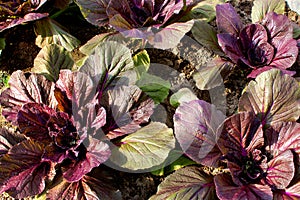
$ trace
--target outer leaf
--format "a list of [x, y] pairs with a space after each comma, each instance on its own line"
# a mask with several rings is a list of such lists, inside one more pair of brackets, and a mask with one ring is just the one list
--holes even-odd
[[271, 127], [266, 130], [266, 138], [268, 142], [269, 148], [273, 156], [274, 155], [275, 156], [288, 150], [292, 150], [299, 154], [300, 154], [300, 140], [299, 135], [300, 127], [299, 123], [293, 122], [280, 122], [278, 123], [273, 123]]
[[71, 56], [70, 52], [68, 52], [62, 47], [55, 44], [51, 44], [51, 45], [44, 46], [37, 56], [34, 61], [34, 67], [30, 70], [33, 72], [38, 73], [43, 75], [49, 80], [53, 82], [57, 81], [59, 77], [59, 73], [61, 69], [72, 69], [74, 62]]
[[24, 135], [21, 134], [10, 129], [4, 128], [0, 128], [0, 158], [8, 152], [13, 146], [18, 144], [26, 139]]
[[203, 21], [199, 20], [196, 20], [193, 27], [191, 30], [192, 33], [194, 37], [198, 42], [206, 47], [211, 50], [218, 54], [222, 54], [222, 51], [218, 43], [217, 33], [215, 29], [207, 23]]
[[50, 173], [55, 173], [51, 167], [49, 163], [41, 161], [41, 157], [43, 153], [43, 146], [37, 142], [35, 142], [32, 140], [26, 140], [11, 148], [9, 152], [4, 156], [0, 160], [1, 172], [1, 184], [3, 184], [0, 190], [0, 192], [9, 191], [10, 195], [16, 198], [23, 198], [28, 196], [32, 196], [40, 193], [44, 190], [45, 186], [45, 181]]
[[[11, 13], [5, 16], [4, 17], [4, 22], [2, 17], [0, 24], [0, 32], [5, 31], [3, 30], [9, 29], [15, 26], [28, 22], [38, 20], [44, 18], [48, 16], [48, 13], [36, 13], [32, 12], [24, 15], [22, 17], [18, 16], [11, 16], [16, 14], [15, 13]], [[5, 10], [4, 6], [0, 5], [1, 11]], [[44, 0], [40, 2], [43, 4], [47, 0]], [[25, 7], [27, 6], [22, 6]], [[28, 12], [27, 10], [26, 12]], [[11, 19], [12, 18], [14, 19]]]
[[21, 107], [23, 105], [30, 102], [41, 103], [48, 105], [55, 108], [57, 103], [54, 97], [53, 93], [54, 87], [54, 83], [48, 81], [45, 77], [41, 75], [31, 74], [30, 75], [22, 72], [23, 71], [15, 71], [11, 76], [10, 81], [9, 79], [10, 88], [5, 90], [0, 96], [0, 103], [3, 108], [3, 116], [5, 116], [7, 120], [11, 122], [16, 123], [17, 115], [18, 111]]
[[217, 35], [218, 39], [218, 42], [220, 46], [226, 55], [235, 63], [237, 63], [243, 56], [242, 50], [240, 47], [240, 43], [238, 39], [237, 41], [237, 37], [227, 33], [222, 33]]
[[162, 164], [167, 157], [171, 149], [175, 148], [175, 139], [173, 135], [172, 130], [165, 125], [161, 123], [157, 122], [153, 122], [137, 131], [126, 137], [120, 141], [121, 145], [119, 148], [114, 148], [111, 155], [110, 160], [115, 164], [123, 168], [126, 168], [131, 170], [135, 170], [151, 168], [156, 166]]
[[199, 19], [206, 20], [206, 22], [210, 22], [211, 21], [215, 18], [216, 14], [216, 10], [215, 8], [217, 4], [225, 3], [225, 0], [205, 0], [198, 3], [198, 4], [194, 6], [188, 14], [187, 16], [193, 19]]
[[220, 151], [215, 146], [219, 136], [217, 129], [222, 122], [225, 118], [225, 116], [222, 112], [217, 110], [215, 106], [205, 102], [201, 100], [195, 100], [186, 103], [182, 103], [176, 110], [174, 117], [174, 129], [176, 138], [184, 152], [188, 156], [193, 160], [204, 165], [215, 166], [219, 159], [221, 155]]
[[234, 67], [232, 63], [225, 61], [218, 57], [208, 62], [206, 66], [202, 66], [197, 72], [193, 74], [193, 78], [196, 83], [197, 88], [201, 90], [208, 90], [214, 88], [218, 86], [222, 86], [224, 83], [224, 79], [229, 75], [233, 68]]
[[224, 3], [226, 4], [221, 4], [216, 6], [216, 19], [218, 28], [221, 33], [226, 33], [231, 34], [234, 36], [238, 36], [241, 29], [242, 29], [243, 25], [239, 17], [239, 16], [232, 5], [229, 3]]
[[37, 35], [36, 41], [36, 45], [42, 48], [46, 45], [51, 44], [56, 44], [62, 46], [69, 51], [71, 51], [77, 47], [79, 46], [80, 42], [75, 37], [71, 35], [66, 31], [65, 32], [64, 28], [55, 21], [49, 18], [46, 18], [46, 19], [38, 21], [36, 23], [35, 31], [38, 36]]
[[290, 9], [298, 13], [299, 15], [300, 13], [300, 2], [292, 0], [286, 0], [287, 3]]
[[213, 181], [213, 177], [206, 174], [198, 167], [186, 167], [176, 171], [176, 172], [170, 175], [158, 186], [158, 190], [156, 194], [149, 199], [152, 200], [158, 200], [165, 199], [172, 200], [179, 199], [177, 200], [186, 199], [195, 200], [199, 199], [203, 200], [216, 199], [215, 189]]
[[102, 26], [107, 24], [108, 22], [108, 17], [106, 11], [106, 9], [110, 0], [75, 0], [76, 4], [79, 6], [81, 11], [83, 15], [87, 20], [89, 22], [94, 25], [98, 26]]
[[266, 179], [268, 184], [272, 186], [274, 186], [278, 189], [285, 189], [289, 184], [293, 178], [295, 172], [294, 161], [294, 157], [292, 151], [289, 151], [289, 150], [282, 153], [274, 158], [270, 161], [268, 162], [268, 166]]
[[299, 181], [294, 185], [293, 185], [288, 188], [284, 190], [278, 190], [274, 192], [274, 200], [296, 200], [300, 198], [300, 183]]
[[254, 184], [248, 185], [238, 186], [234, 184], [230, 176], [231, 175], [222, 174], [221, 175], [217, 175], [214, 179], [216, 188], [217, 195], [219, 199], [226, 200], [233, 200], [231, 199], [240, 200], [249, 199], [254, 200], [258, 200], [262, 199], [267, 200], [272, 200], [273, 196], [271, 188], [267, 185]]
[[[97, 46], [94, 53], [86, 60], [84, 64], [80, 69], [80, 71], [85, 73], [91, 77], [96, 84], [99, 84], [100, 89], [105, 88], [119, 75], [120, 77], [123, 72], [130, 69], [134, 66], [131, 55], [130, 50], [126, 47], [116, 42], [111, 42], [107, 41]], [[133, 79], [129, 81], [134, 81]]]
[[94, 52], [96, 47], [100, 44], [108, 39], [109, 37], [114, 35], [115, 34], [117, 33], [113, 32], [109, 32], [107, 33], [102, 33], [97, 35], [92, 38], [79, 48], [80, 51], [86, 55], [90, 55]]
[[239, 111], [249, 111], [257, 114], [263, 123], [272, 124], [279, 121], [296, 121], [300, 114], [299, 104], [300, 92], [299, 86], [296, 80], [289, 76], [284, 74], [278, 70], [273, 69], [263, 73], [258, 76], [255, 81], [251, 81], [245, 90], [240, 99], [239, 106]]
[[190, 21], [182, 23], [174, 23], [163, 28], [158, 32], [153, 35], [148, 36], [147, 39], [151, 45], [155, 48], [162, 49], [167, 49], [176, 47], [179, 43], [180, 41], [185, 35], [188, 31], [190, 31], [193, 26], [194, 22], [195, 21], [191, 20]]
[[188, 101], [196, 100], [198, 99], [196, 95], [188, 88], [182, 88], [180, 89], [170, 97], [170, 103], [173, 107], [177, 107], [181, 104], [185, 102], [190, 102]]
[[285, 0], [255, 0], [253, 5], [251, 14], [252, 22], [253, 23], [255, 23], [262, 20], [268, 12], [275, 12], [278, 14], [284, 14], [285, 4]]
[[142, 76], [136, 83], [137, 86], [150, 97], [153, 99], [156, 104], [163, 102], [167, 96], [168, 96], [171, 85], [169, 82], [157, 76], [146, 73], [143, 73]]
[[47, 193], [47, 199], [52, 200], [62, 199], [69, 200], [74, 200], [72, 199], [81, 200], [90, 200], [111, 199], [117, 200], [121, 199], [120, 194], [116, 190], [116, 189], [111, 186], [113, 184], [109, 184], [112, 180], [107, 180], [101, 176], [101, 179], [86, 175], [79, 181], [77, 182], [68, 182], [61, 178], [51, 187]]

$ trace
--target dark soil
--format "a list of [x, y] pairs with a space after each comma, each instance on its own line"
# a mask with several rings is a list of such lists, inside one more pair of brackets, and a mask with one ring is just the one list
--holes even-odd
[[[4, 71], [11, 73], [16, 70], [29, 70], [33, 66], [33, 62], [40, 49], [35, 43], [34, 23], [15, 27], [4, 32], [0, 36], [6, 38], [6, 47], [3, 51], [0, 60], [0, 71]], [[156, 193], [157, 187], [164, 177], [155, 176], [150, 173], [146, 173], [140, 174], [120, 172], [114, 172], [115, 184], [121, 192], [124, 199], [140, 200], [147, 199], [152, 195]], [[169, 66], [183, 76], [187, 83], [178, 81], [182, 84], [192, 85], [192, 89], [199, 98], [208, 101], [212, 101], [208, 91], [201, 91], [195, 87], [191, 75], [196, 69], [192, 62], [181, 57], [173, 53], [165, 51], [152, 49], [147, 49], [153, 63], [158, 63]], [[226, 114], [231, 115], [236, 112], [239, 98], [244, 88], [249, 81], [246, 77], [248, 72], [246, 69], [235, 69], [225, 81], [225, 94], [227, 103], [226, 106]], [[95, 35], [108, 31], [107, 27], [99, 28], [89, 24], [79, 18], [75, 19], [68, 15], [66, 15], [56, 20], [68, 29], [73, 36], [80, 40], [82, 45]], [[251, 22], [250, 17], [251, 12], [252, 0], [236, 0], [231, 2], [237, 9], [245, 24]], [[169, 114], [167, 125], [172, 127], [172, 115], [176, 109], [169, 106], [167, 100], [163, 105]], [[212, 58], [213, 54], [207, 49], [203, 48], [202, 58], [204, 63], [208, 59]], [[291, 19], [299, 24], [300, 19], [296, 13], [287, 10], [287, 15]], [[297, 75], [300, 75], [299, 65], [295, 65], [292, 69], [297, 70]], [[73, 53], [77, 58], [81, 56], [77, 48]], [[179, 89], [173, 83], [174, 90]], [[174, 82], [179, 80], [170, 80]]]

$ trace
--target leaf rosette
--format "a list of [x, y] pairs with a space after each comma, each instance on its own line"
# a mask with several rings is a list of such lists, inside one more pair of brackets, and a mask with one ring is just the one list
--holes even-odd
[[294, 72], [286, 70], [294, 64], [297, 58], [298, 52], [297, 41], [293, 37], [293, 27], [287, 16], [271, 12], [267, 13], [260, 23], [251, 24], [244, 26], [241, 21], [233, 6], [228, 3], [216, 6], [216, 15], [217, 25], [220, 32], [217, 36], [219, 45], [225, 53], [231, 60], [233, 62], [238, 65], [246, 65], [253, 69], [247, 77], [254, 78], [259, 74], [270, 69], [275, 68], [279, 69], [288, 74], [293, 75]]

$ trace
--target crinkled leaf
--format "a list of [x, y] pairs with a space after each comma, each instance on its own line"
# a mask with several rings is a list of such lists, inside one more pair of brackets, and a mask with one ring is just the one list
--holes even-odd
[[60, 71], [62, 69], [72, 69], [74, 62], [71, 56], [70, 52], [67, 51], [62, 47], [55, 44], [50, 44], [52, 45], [48, 45], [44, 46], [37, 56], [34, 61], [34, 67], [30, 70], [33, 72], [44, 75], [47, 79], [53, 82], [55, 82], [58, 80]]
[[[90, 77], [83, 73], [79, 72], [72, 72], [69, 70], [60, 70], [59, 78], [55, 86], [55, 96], [58, 102], [58, 108], [62, 111], [66, 112], [73, 115], [75, 120], [79, 123], [83, 123], [82, 118], [85, 118], [86, 116], [82, 116], [83, 113], [78, 112], [90, 104], [88, 103], [92, 103], [96, 95], [96, 89], [97, 89], [95, 85], [92, 81]], [[85, 124], [81, 124], [76, 128], [81, 127], [87, 125]]]
[[19, 127], [21, 133], [32, 139], [35, 139], [41, 142], [47, 142], [51, 141], [51, 139], [49, 135], [49, 131], [47, 125], [48, 120], [49, 120], [52, 115], [55, 115], [56, 111], [52, 109], [47, 106], [42, 104], [32, 103], [27, 103], [22, 107], [18, 113], [17, 120]]
[[110, 1], [111, 0], [77, 0], [76, 3], [80, 8], [81, 11], [86, 20], [92, 24], [98, 26], [102, 26], [107, 24], [108, 22], [108, 17], [106, 11], [108, 5]]
[[154, 48], [163, 49], [163, 50], [176, 47], [188, 31], [190, 31], [194, 24], [194, 20], [190, 20], [190, 21], [182, 23], [174, 23], [165, 27], [161, 29], [153, 35], [150, 35], [147, 39], [151, 45], [153, 45]]
[[189, 102], [183, 103], [177, 108], [174, 117], [174, 129], [176, 138], [184, 152], [188, 156], [193, 160], [204, 165], [215, 166], [219, 159], [221, 155], [221, 153], [216, 146], [216, 143], [219, 137], [219, 133], [216, 131], [225, 118], [225, 116], [222, 112], [217, 110], [215, 106], [204, 101], [200, 100], [195, 100]]
[[253, 5], [251, 14], [252, 22], [255, 23], [260, 21], [264, 18], [267, 13], [271, 12], [275, 12], [278, 14], [284, 14], [285, 6], [285, 0], [255, 0]]
[[68, 182], [64, 179], [61, 178], [57, 180], [53, 186], [48, 190], [47, 195], [47, 199], [52, 200], [62, 199], [69, 200], [75, 199], [78, 200], [87, 200], [112, 199], [117, 200], [121, 199], [120, 195], [117, 191], [112, 185], [111, 181], [101, 177], [101, 179], [92, 176], [86, 175], [78, 182]]
[[272, 200], [273, 196], [271, 188], [267, 185], [253, 184], [238, 186], [234, 184], [232, 180], [230, 175], [222, 174], [223, 175], [218, 175], [214, 177], [214, 180], [216, 188], [217, 195], [219, 199], [228, 200], [233, 200], [231, 199], [240, 200], [249, 199], [254, 200], [258, 200], [262, 199], [267, 200]]
[[296, 200], [300, 198], [300, 183], [298, 179], [298, 182], [295, 184], [289, 187], [284, 190], [280, 190], [274, 191], [274, 200]]
[[6, 191], [12, 196], [16, 198], [23, 198], [28, 196], [32, 196], [40, 193], [44, 190], [45, 186], [45, 182], [50, 173], [55, 173], [49, 163], [41, 161], [41, 157], [43, 153], [43, 146], [37, 142], [35, 142], [32, 140], [26, 140], [11, 148], [7, 154], [0, 159], [1, 173], [1, 183], [3, 184], [0, 191], [1, 193]]
[[20, 133], [10, 129], [6, 128], [0, 128], [0, 158], [10, 150], [13, 146], [18, 144], [26, 139], [24, 135], [20, 134]]
[[266, 179], [268, 184], [272, 186], [274, 186], [278, 189], [285, 189], [289, 184], [293, 178], [295, 170], [294, 163], [294, 157], [292, 151], [288, 150], [275, 157], [271, 160], [268, 162], [268, 166]]
[[201, 90], [208, 90], [214, 88], [218, 86], [222, 86], [224, 84], [224, 80], [230, 73], [234, 67], [232, 63], [228, 62], [217, 57], [211, 61], [208, 62], [206, 66], [202, 66], [197, 72], [193, 74], [193, 78], [196, 83], [197, 88]]
[[284, 69], [288, 68], [292, 66], [296, 60], [298, 52], [297, 41], [292, 38], [293, 32], [293, 26], [291, 22], [287, 16], [283, 15], [280, 15], [272, 12], [267, 14], [263, 20], [262, 23], [268, 30], [270, 43], [275, 47], [277, 51], [275, 56], [270, 65], [272, 66], [276, 66], [278, 68]]
[[277, 122], [279, 123], [275, 123], [270, 127], [266, 130], [266, 139], [268, 142], [269, 148], [273, 156], [274, 155], [275, 156], [287, 150], [292, 150], [300, 154], [300, 140], [299, 135], [300, 127], [299, 123], [293, 122]]
[[188, 101], [196, 100], [198, 99], [196, 95], [188, 88], [182, 88], [180, 89], [170, 97], [170, 103], [173, 107], [177, 107], [181, 104], [185, 102], [190, 102]]
[[[122, 73], [124, 73], [128, 70], [132, 69], [134, 66], [130, 51], [127, 47], [116, 42], [107, 41], [107, 42], [102, 43], [96, 47], [94, 53], [90, 55], [88, 59], [86, 60], [84, 64], [80, 69], [80, 71], [85, 73], [91, 77], [96, 84], [99, 84], [99, 88], [105, 88], [118, 76], [122, 76]], [[133, 80], [125, 80], [128, 81], [135, 81]]]
[[75, 37], [70, 34], [59, 24], [55, 21], [49, 18], [45, 18], [47, 19], [40, 20], [36, 22], [35, 27], [35, 31], [38, 36], [37, 35], [36, 41], [36, 45], [42, 48], [47, 45], [50, 44], [56, 44], [64, 47], [66, 50], [71, 51], [77, 47], [79, 46], [80, 42]]
[[300, 114], [299, 105], [300, 91], [299, 86], [296, 80], [288, 75], [284, 75], [281, 71], [273, 69], [263, 73], [258, 76], [255, 81], [251, 81], [246, 88], [240, 99], [239, 104], [239, 111], [249, 111], [255, 113], [260, 118], [263, 123], [272, 124], [279, 121], [296, 121]]
[[40, 75], [32, 74], [28, 74], [21, 71], [15, 71], [11, 76], [9, 83], [10, 87], [1, 93], [0, 98], [0, 103], [3, 108], [2, 114], [11, 122], [16, 123], [18, 110], [26, 103], [34, 102], [38, 103], [42, 103], [51, 107], [55, 108], [57, 103], [54, 97], [53, 93], [54, 87], [54, 83], [50, 82], [44, 76]]
[[157, 76], [146, 73], [143, 73], [142, 76], [136, 83], [137, 86], [150, 97], [153, 99], [156, 104], [163, 102], [167, 96], [168, 96], [171, 85], [169, 82]]
[[191, 30], [192, 33], [194, 37], [198, 42], [206, 47], [211, 50], [218, 54], [222, 54], [222, 51], [219, 45], [218, 44], [217, 32], [216, 31], [212, 26], [205, 22], [200, 20], [196, 20], [193, 27]]
[[108, 114], [107, 118], [108, 118], [106, 125], [104, 129], [108, 138], [111, 139], [126, 135], [132, 133], [136, 131], [140, 128], [140, 124], [148, 122], [150, 117], [153, 113], [154, 103], [152, 99], [145, 97], [141, 90], [136, 86], [119, 86], [114, 88], [107, 91], [105, 95], [101, 100], [101, 104], [106, 108]]
[[137, 170], [146, 169], [154, 167], [163, 163], [167, 157], [169, 153], [175, 146], [175, 139], [173, 135], [173, 131], [165, 125], [161, 123], [157, 122], [153, 122], [124, 138], [120, 142], [120, 147], [116, 147], [112, 150], [112, 154], [110, 160], [115, 164], [123, 168], [133, 170]]
[[177, 200], [186, 199], [195, 200], [200, 199], [207, 200], [212, 199], [216, 199], [215, 189], [213, 181], [213, 177], [205, 173], [198, 167], [187, 167], [178, 170], [174, 173], [170, 175], [158, 186], [158, 190], [156, 194], [149, 199], [152, 200], [156, 200], [167, 199], [172, 200], [179, 199]]
[[223, 155], [227, 155], [227, 157], [230, 161], [234, 161], [234, 159], [242, 159], [242, 157], [248, 156], [248, 152], [250, 152], [254, 149], [260, 148], [264, 144], [264, 140], [262, 130], [258, 129], [260, 124], [259, 122], [252, 113], [242, 112], [244, 113], [239, 113], [234, 115], [230, 117], [225, 120], [223, 126], [221, 126], [222, 132], [220, 133], [220, 137], [218, 141], [218, 145]]
[[90, 136], [89, 135], [88, 140], [88, 141], [82, 143], [85, 144], [87, 152], [86, 153], [85, 157], [80, 160], [76, 161], [69, 166], [68, 166], [67, 170], [63, 172], [63, 176], [66, 180], [70, 182], [74, 182], [78, 181], [88, 173], [95, 167], [97, 167], [102, 163], [104, 162], [110, 157], [111, 153], [108, 144], [105, 143], [101, 141]]
[[221, 33], [226, 33], [231, 34], [234, 36], [238, 36], [240, 31], [241, 30], [243, 26], [242, 21], [241, 21], [239, 16], [232, 5], [230, 3], [226, 3], [224, 4], [220, 4], [216, 6], [216, 19], [218, 28]]
[[138, 76], [138, 80], [141, 77], [143, 73], [147, 72], [150, 66], [150, 58], [146, 50], [143, 50], [139, 52], [133, 56], [133, 60], [134, 64], [136, 67], [137, 72]]

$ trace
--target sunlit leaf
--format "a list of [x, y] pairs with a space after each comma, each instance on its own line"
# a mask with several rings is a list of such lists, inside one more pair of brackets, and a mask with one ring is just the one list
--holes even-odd
[[112, 150], [112, 154], [110, 160], [115, 164], [123, 168], [134, 170], [138, 170], [152, 168], [163, 163], [167, 157], [169, 153], [175, 146], [175, 139], [173, 135], [173, 131], [165, 125], [161, 123], [157, 122], [153, 122], [146, 126], [131, 134], [120, 141], [120, 147], [116, 147]]
[[254, 0], [254, 5], [253, 5], [251, 14], [252, 22], [255, 23], [260, 21], [264, 18], [267, 13], [271, 12], [275, 12], [278, 14], [284, 14], [285, 6], [285, 0]]
[[79, 46], [80, 42], [75, 37], [70, 34], [59, 24], [55, 21], [49, 18], [45, 18], [45, 19], [37, 21], [35, 25], [35, 31], [37, 35], [36, 41], [36, 45], [42, 48], [47, 45], [52, 44], [56, 44], [62, 46], [69, 51], [71, 51], [77, 47]]
[[57, 81], [59, 77], [60, 70], [63, 69], [72, 69], [74, 62], [71, 56], [70, 52], [67, 51], [62, 47], [55, 44], [50, 44], [52, 45], [48, 45], [44, 46], [37, 56], [34, 61], [34, 67], [30, 70], [33, 72], [44, 75], [47, 79], [53, 82]]

